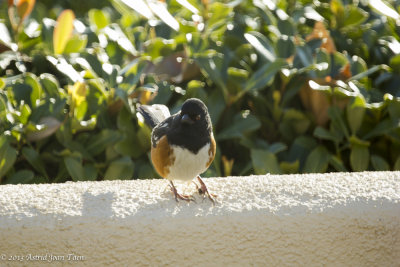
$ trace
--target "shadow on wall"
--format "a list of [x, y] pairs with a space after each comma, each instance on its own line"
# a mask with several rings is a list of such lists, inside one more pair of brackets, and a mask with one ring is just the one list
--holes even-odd
[[100, 193], [97, 196], [89, 192], [85, 192], [82, 196], [83, 201], [82, 212], [82, 216], [101, 218], [110, 218], [114, 216], [114, 212], [112, 208], [113, 199], [114, 199], [114, 192]]

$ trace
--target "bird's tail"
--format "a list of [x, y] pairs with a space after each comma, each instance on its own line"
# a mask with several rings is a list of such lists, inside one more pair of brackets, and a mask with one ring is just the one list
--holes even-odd
[[153, 128], [158, 124], [170, 116], [170, 114], [169, 110], [167, 106], [158, 104], [153, 104], [155, 105], [143, 105], [139, 106], [137, 110], [139, 114], [141, 114], [146, 124]]

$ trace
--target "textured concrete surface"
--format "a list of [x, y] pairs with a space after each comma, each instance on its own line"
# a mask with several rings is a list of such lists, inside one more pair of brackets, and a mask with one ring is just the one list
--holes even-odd
[[[306, 175], [274, 175], [204, 179], [210, 190], [219, 196], [215, 207], [207, 199], [203, 202], [196, 193], [197, 203], [176, 203], [164, 180], [114, 181], [32, 185], [0, 185], [0, 266], [107, 266], [226, 266], [400, 266], [400, 172], [366, 172], [360, 173], [312, 174]], [[194, 192], [196, 187], [192, 184], [186, 187], [187, 193]]]

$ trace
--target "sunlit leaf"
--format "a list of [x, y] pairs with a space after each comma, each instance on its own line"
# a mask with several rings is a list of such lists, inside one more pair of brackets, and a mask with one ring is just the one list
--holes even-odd
[[369, 0], [368, 2], [370, 7], [372, 7], [376, 13], [377, 11], [378, 13], [392, 18], [396, 20], [400, 18], [400, 17], [399, 13], [388, 4], [385, 2], [381, 0]]
[[85, 48], [87, 43], [87, 36], [85, 35], [75, 35], [70, 38], [65, 46], [64, 53], [66, 54], [73, 53], [77, 53], [79, 52]]
[[10, 34], [5, 24], [4, 23], [0, 23], [0, 41], [9, 47], [11, 47], [12, 43]]
[[17, 13], [21, 20], [24, 20], [32, 11], [35, 4], [35, 0], [21, 0], [17, 1]]
[[71, 37], [73, 29], [73, 22], [75, 18], [74, 12], [71, 10], [64, 10], [59, 16], [57, 20], [57, 24], [55, 28], [54, 27], [53, 40], [54, 53], [57, 54], [62, 54], [68, 41]]
[[197, 14], [199, 12], [197, 8], [192, 5], [192, 4], [188, 2], [190, 1], [184, 0], [176, 0], [178, 3], [184, 7], [189, 10], [193, 13]]
[[89, 12], [89, 19], [91, 23], [91, 25], [95, 25], [98, 30], [102, 29], [107, 26], [110, 22], [109, 23], [109, 19], [104, 11], [97, 9], [91, 9]]
[[245, 33], [244, 36], [249, 43], [267, 60], [271, 62], [272, 62], [276, 59], [275, 52], [272, 46], [266, 37], [257, 32], [252, 32], [248, 33]]
[[158, 1], [149, 1], [148, 4], [151, 10], [165, 23], [169, 26], [176, 31], [180, 30], [179, 29], [179, 24], [177, 20], [170, 14], [165, 3]]
[[139, 13], [140, 14], [148, 19], [150, 19], [153, 17], [153, 13], [152, 12], [148, 6], [145, 1], [141, 0], [121, 0], [121, 2], [122, 2]]

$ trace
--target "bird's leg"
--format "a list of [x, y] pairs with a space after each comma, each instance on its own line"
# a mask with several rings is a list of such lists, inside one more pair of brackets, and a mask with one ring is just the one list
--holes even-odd
[[200, 184], [200, 188], [198, 187], [196, 183], [195, 182], [199, 194], [204, 195], [202, 194], [207, 195], [208, 199], [215, 205], [215, 201], [214, 198], [216, 198], [216, 195], [212, 194], [210, 194], [205, 184], [199, 175], [197, 178]]
[[178, 199], [184, 200], [190, 202], [190, 201], [194, 201], [195, 203], [195, 200], [193, 196], [182, 195], [177, 192], [177, 190], [172, 181], [170, 181], [170, 186], [171, 190], [174, 194], [176, 202], [178, 202]]

